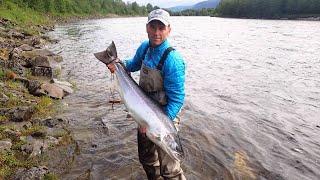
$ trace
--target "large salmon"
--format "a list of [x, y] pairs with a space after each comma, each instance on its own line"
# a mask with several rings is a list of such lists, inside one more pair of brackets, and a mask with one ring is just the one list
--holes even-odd
[[[184, 154], [178, 133], [173, 123], [164, 112], [159, 104], [151, 99], [137, 84], [128, 73], [125, 68], [121, 63], [115, 63], [116, 69], [115, 73], [119, 87], [120, 95], [126, 107], [133, 118], [140, 126], [143, 126], [147, 128], [146, 134], [149, 139], [164, 150], [170, 157], [176, 160], [180, 161], [184, 158]], [[95, 54], [96, 58], [106, 64], [109, 64], [117, 59], [117, 53], [116, 48], [113, 41], [106, 50]]]

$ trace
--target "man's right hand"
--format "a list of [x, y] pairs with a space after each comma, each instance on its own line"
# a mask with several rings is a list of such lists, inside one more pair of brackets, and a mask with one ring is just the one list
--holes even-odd
[[146, 134], [146, 127], [140, 127], [139, 125], [138, 130], [140, 134]]
[[114, 73], [116, 69], [115, 64], [113, 63], [108, 64], [107, 66], [111, 73]]

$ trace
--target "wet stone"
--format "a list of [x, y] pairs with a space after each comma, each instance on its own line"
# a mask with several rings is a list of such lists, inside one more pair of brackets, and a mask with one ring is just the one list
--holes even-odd
[[29, 51], [33, 50], [33, 46], [32, 48], [31, 46], [27, 44], [24, 44], [19, 47], [19, 48], [24, 51]]
[[44, 166], [39, 166], [41, 167], [33, 167], [29, 169], [22, 168], [18, 170], [17, 170], [16, 174], [15, 174], [13, 179], [18, 180], [37, 180], [44, 179], [45, 173], [46, 175], [49, 171], [48, 168]]
[[32, 70], [32, 75], [37, 76], [43, 76], [47, 77], [52, 78], [53, 76], [52, 68], [50, 67], [33, 67]]
[[34, 112], [34, 109], [31, 107], [19, 107], [12, 109], [8, 112], [9, 118], [12, 121], [16, 122], [20, 122], [29, 120], [32, 116]]
[[10, 150], [12, 146], [12, 144], [11, 139], [3, 139], [5, 140], [0, 140], [0, 152], [7, 150]]

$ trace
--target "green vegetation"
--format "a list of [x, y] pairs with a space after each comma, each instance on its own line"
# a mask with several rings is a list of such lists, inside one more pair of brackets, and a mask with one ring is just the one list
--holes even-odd
[[146, 6], [139, 6], [136, 2], [130, 3], [125, 3], [120, 0], [0, 0], [0, 18], [8, 19], [17, 24], [24, 29], [29, 32], [36, 31], [29, 25], [46, 25], [52, 23], [52, 19], [59, 19], [61, 20], [76, 17], [89, 17], [112, 16], [116, 15], [127, 16], [138, 16], [145, 15], [152, 10], [159, 7], [153, 7], [150, 3]]
[[280, 18], [284, 17], [289, 18], [305, 17], [318, 16], [320, 15], [320, 0], [267, 0], [269, 1], [263, 0], [222, 0], [219, 5], [216, 9], [216, 13], [220, 16], [235, 17], [258, 18]]
[[34, 125], [30, 127], [21, 131], [21, 135], [23, 136], [27, 136], [37, 134], [42, 134], [43, 130], [45, 127], [41, 125]]
[[14, 153], [13, 151], [6, 151], [4, 152], [0, 152], [0, 179], [4, 178], [5, 180], [8, 176], [9, 178], [15, 170], [21, 167], [28, 168], [32, 167], [34, 164], [35, 163], [31, 160], [27, 160], [18, 158], [19, 155]]
[[4, 68], [0, 68], [0, 80], [3, 80], [4, 79], [6, 74], [4, 70], [2, 69]]
[[211, 8], [210, 9], [204, 8], [200, 10], [189, 9], [185, 10], [184, 10], [180, 12], [170, 12], [171, 15], [176, 16], [209, 16], [214, 14], [215, 13], [215, 9]]
[[46, 96], [41, 96], [39, 100], [38, 99], [38, 103], [35, 106], [35, 111], [36, 111], [34, 115], [34, 117], [46, 117], [53, 114], [55, 112], [53, 107], [54, 103], [54, 102], [50, 97]]
[[44, 180], [57, 180], [60, 178], [56, 177], [58, 176], [53, 173], [49, 173], [44, 176]]

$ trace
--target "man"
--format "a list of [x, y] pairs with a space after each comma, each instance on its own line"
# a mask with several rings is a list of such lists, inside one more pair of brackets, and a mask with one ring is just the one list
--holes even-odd
[[[132, 72], [140, 70], [140, 76], [139, 85], [152, 98], [161, 104], [165, 112], [177, 127], [179, 123], [177, 116], [184, 102], [185, 92], [184, 93], [185, 71], [185, 66], [184, 61], [180, 54], [170, 46], [167, 39], [171, 31], [169, 19], [170, 17], [169, 13], [161, 9], [157, 9], [149, 13], [146, 28], [149, 40], [142, 43], [136, 52], [135, 56], [124, 63], [128, 72]], [[139, 159], [147, 175], [148, 179], [159, 179], [161, 175], [165, 179], [185, 179], [185, 177], [178, 161], [171, 159], [163, 150], [147, 138], [145, 127], [138, 127], [138, 145]], [[109, 70], [113, 73], [115, 69], [114, 63], [108, 65]]]

